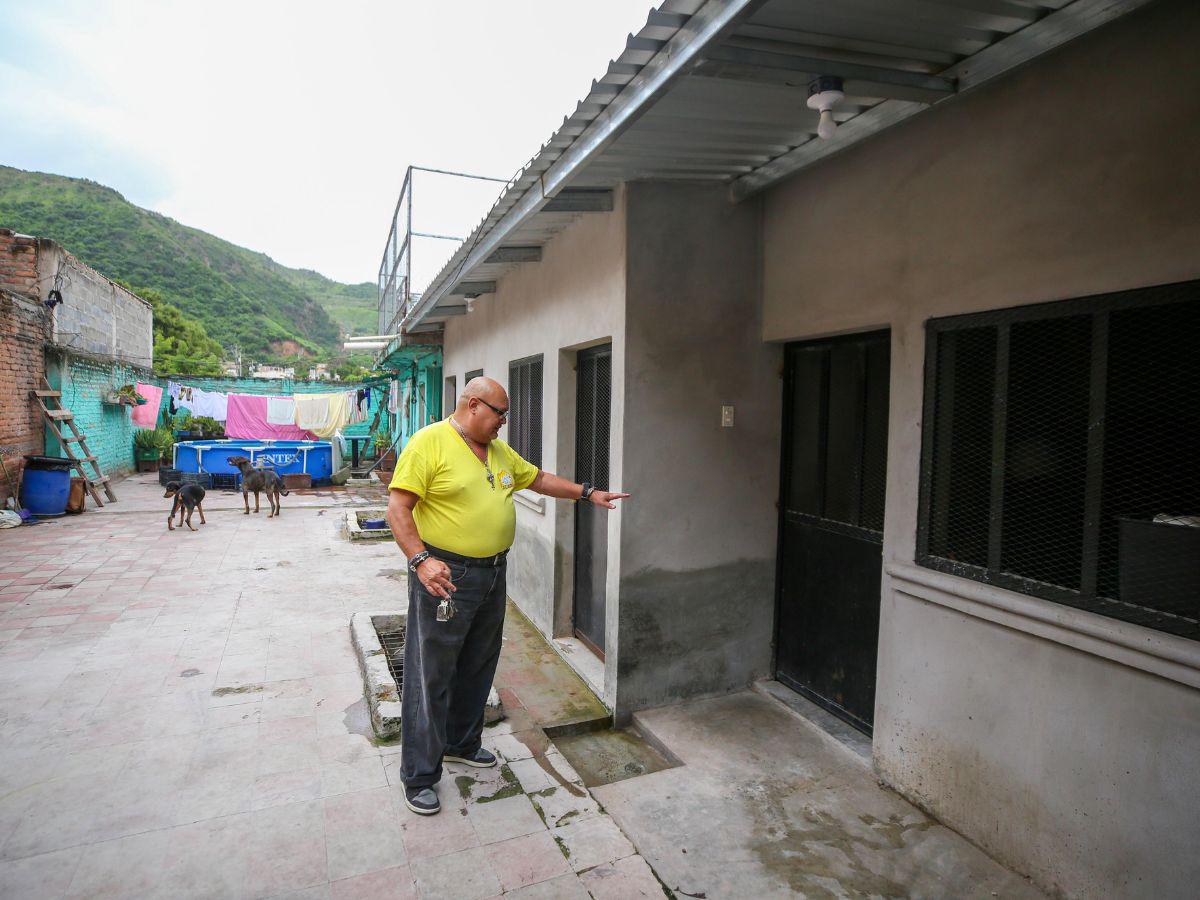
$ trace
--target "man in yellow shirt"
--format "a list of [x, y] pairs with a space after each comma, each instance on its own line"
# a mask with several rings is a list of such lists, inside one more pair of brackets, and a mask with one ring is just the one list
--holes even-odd
[[526, 488], [551, 497], [586, 501], [610, 509], [629, 494], [597, 490], [536, 469], [497, 436], [507, 418], [509, 402], [505, 389], [494, 380], [478, 376], [465, 386], [452, 417], [418, 430], [403, 449], [390, 485], [388, 520], [396, 540], [409, 561], [409, 596], [402, 698], [401, 772], [408, 809], [427, 816], [441, 809], [434, 787], [441, 777], [443, 759], [478, 767], [495, 766], [497, 758], [481, 746], [484, 710], [500, 654], [506, 595], [506, 556], [516, 532], [512, 492]]

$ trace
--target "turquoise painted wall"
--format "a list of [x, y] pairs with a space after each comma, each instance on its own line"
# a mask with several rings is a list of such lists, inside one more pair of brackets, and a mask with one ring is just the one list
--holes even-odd
[[[132, 471], [135, 467], [133, 444], [134, 427], [131, 422], [131, 407], [106, 404], [100, 398], [109, 390], [140, 381], [152, 383], [152, 379], [147, 372], [122, 363], [104, 363], [82, 358], [72, 358], [59, 364], [48, 363], [47, 376], [54, 388], [62, 392], [61, 404], [72, 411], [76, 425], [85, 436], [88, 448], [97, 458], [102, 470], [107, 474]], [[46, 428], [46, 451], [48, 455], [65, 456], [54, 434]], [[70, 436], [69, 426], [63, 425], [59, 427], [64, 435]]]
[[[400, 384], [399, 395], [401, 406], [394, 415], [391, 431], [393, 439], [398, 429], [402, 436], [401, 449], [416, 431], [443, 417], [442, 400], [442, 376], [441, 355], [418, 361], [415, 371], [411, 368], [397, 373], [396, 377]], [[403, 404], [406, 383], [411, 386], [407, 405]], [[424, 392], [424, 407], [423, 416], [421, 402], [422, 388]]]

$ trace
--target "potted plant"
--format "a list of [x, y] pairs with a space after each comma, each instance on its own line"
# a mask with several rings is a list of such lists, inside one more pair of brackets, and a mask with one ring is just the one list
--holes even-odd
[[150, 429], [141, 429], [134, 433], [134, 447], [137, 472], [156, 472], [159, 467], [159, 461], [162, 455], [162, 451], [158, 432]]
[[110, 389], [102, 395], [102, 402], [113, 405], [126, 405], [131, 406], [144, 404], [148, 401], [137, 393], [134, 384], [127, 384], [117, 388]]
[[396, 452], [390, 448], [392, 439], [386, 431], [376, 433], [373, 444], [374, 455], [380, 461], [374, 470], [376, 477], [384, 483], [389, 483], [396, 464]]
[[162, 462], [170, 464], [174, 443], [174, 437], [170, 428], [157, 428], [154, 433], [156, 436], [156, 443]]
[[224, 438], [225, 434], [223, 425], [210, 417], [202, 416], [194, 419], [193, 430], [199, 430], [205, 439], [217, 439]]

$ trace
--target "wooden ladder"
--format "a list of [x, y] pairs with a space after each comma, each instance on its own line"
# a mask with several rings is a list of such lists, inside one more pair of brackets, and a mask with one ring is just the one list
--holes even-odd
[[[102, 472], [97, 457], [90, 452], [83, 434], [75, 423], [73, 413], [61, 405], [61, 391], [54, 390], [43, 375], [41, 389], [30, 391], [30, 397], [36, 401], [47, 421], [48, 426], [59, 442], [65, 455], [86, 483], [88, 491], [97, 505], [103, 507], [98, 488], [102, 489], [110, 502], [116, 502], [117, 498], [110, 485], [110, 478]], [[70, 428], [71, 436], [65, 436], [59, 427], [63, 422]], [[76, 456], [71, 444], [77, 444], [82, 455]], [[87, 462], [94, 471], [90, 476], [84, 466]]]

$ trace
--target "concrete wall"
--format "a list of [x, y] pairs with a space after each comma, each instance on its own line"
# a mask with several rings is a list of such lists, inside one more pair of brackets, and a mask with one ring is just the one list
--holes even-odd
[[[634, 493], [624, 512], [621, 545], [622, 574], [617, 642], [619, 648], [618, 715], [695, 696], [732, 691], [770, 674], [773, 625], [782, 356], [778, 347], [762, 345], [759, 291], [759, 210], [756, 201], [732, 206], [723, 187], [636, 183], [627, 186], [626, 398], [623, 455], [627, 488]], [[721, 406], [734, 406], [734, 427], [721, 426]]]
[[[572, 478], [574, 465], [575, 352], [582, 346], [613, 342], [612, 451], [610, 474], [613, 485], [622, 485], [624, 378], [625, 217], [623, 192], [616, 191], [613, 212], [585, 214], [544, 246], [542, 262], [517, 266], [499, 282], [497, 293], [477, 300], [473, 313], [449, 320], [445, 331], [443, 376], [455, 376], [457, 390], [462, 391], [466, 372], [482, 368], [485, 374], [507, 385], [509, 362], [530, 356], [543, 354], [543, 469]], [[544, 634], [568, 634], [571, 609], [571, 555], [573, 551], [573, 504], [534, 496], [517, 503], [518, 532], [508, 569], [509, 594]], [[608, 603], [610, 627], [618, 601], [621, 509], [609, 515]], [[612, 692], [615, 676], [615, 655], [610, 651], [605, 672], [605, 694]]]
[[153, 347], [153, 317], [151, 305], [81, 262], [53, 241], [40, 240], [38, 257], [38, 295], [43, 301], [57, 284], [64, 301], [53, 309], [53, 342], [68, 351], [105, 357], [147, 369], [152, 365]]
[[925, 321], [931, 317], [1200, 278], [1200, 166], [1200, 69], [1195, 64], [1200, 8], [1184, 0], [1164, 0], [1060, 49], [1010, 76], [860, 145], [774, 189], [764, 206], [764, 337], [779, 341], [891, 326], [893, 338], [885, 558], [874, 746], [876, 768], [887, 782], [1049, 890], [1072, 896], [1180, 897], [1193, 895], [1200, 873], [1200, 649], [1196, 643], [914, 567]]

